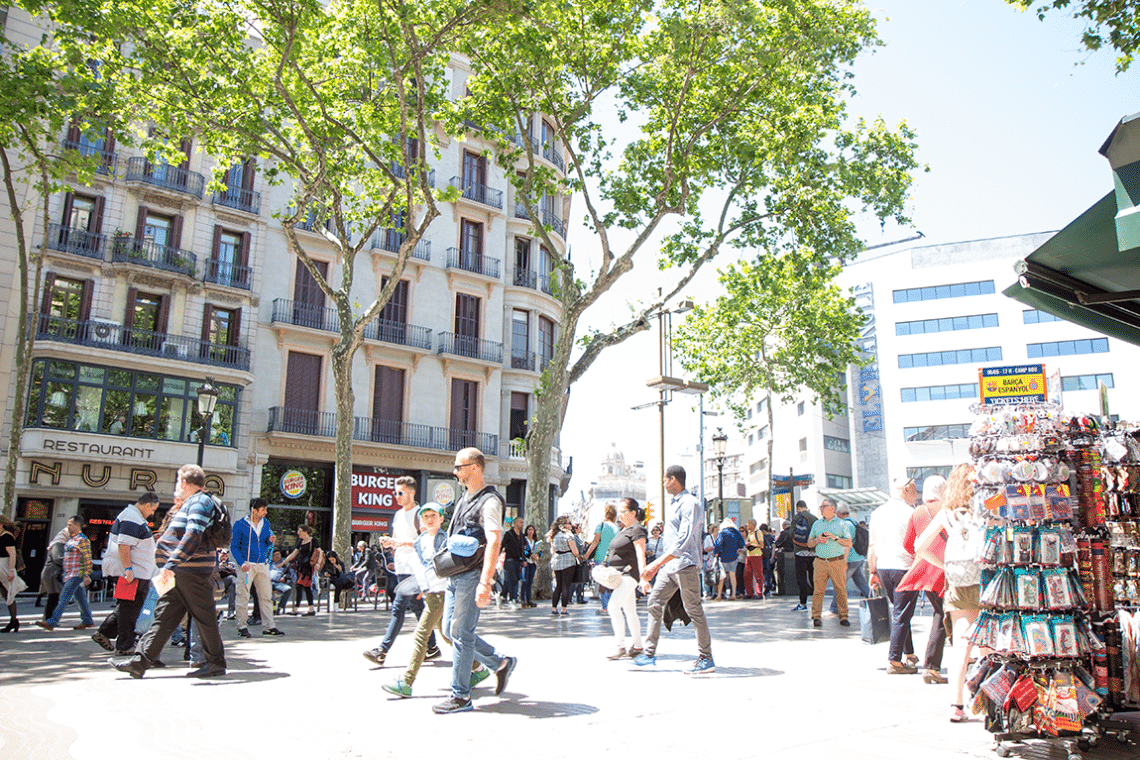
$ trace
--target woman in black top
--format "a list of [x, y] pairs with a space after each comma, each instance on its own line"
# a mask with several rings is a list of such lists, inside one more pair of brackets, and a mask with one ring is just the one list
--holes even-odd
[[[607, 659], [616, 660], [625, 657], [635, 657], [643, 651], [640, 624], [636, 610], [636, 588], [646, 564], [645, 550], [647, 539], [647, 531], [640, 521], [644, 519], [644, 511], [633, 498], [620, 499], [617, 518], [622, 529], [611, 541], [606, 564], [622, 573], [619, 585], [614, 589], [608, 608], [618, 649]], [[625, 648], [625, 630], [628, 624], [633, 646]]]
[[26, 586], [16, 574], [16, 539], [21, 527], [16, 523], [4, 517], [0, 517], [0, 588], [3, 592], [10, 616], [10, 622], [0, 632], [15, 632], [19, 630], [19, 622], [17, 617], [16, 594]]
[[314, 568], [313, 557], [315, 548], [312, 539], [312, 529], [305, 525], [300, 525], [298, 529], [299, 543], [283, 561], [282, 566], [294, 561], [297, 574], [297, 589], [294, 599], [293, 615], [297, 614], [302, 589], [305, 593], [309, 607], [307, 615], [315, 615], [312, 589]]

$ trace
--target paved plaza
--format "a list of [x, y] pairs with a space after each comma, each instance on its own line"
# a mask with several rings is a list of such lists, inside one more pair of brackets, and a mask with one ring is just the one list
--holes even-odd
[[[421, 669], [412, 699], [392, 698], [378, 687], [401, 673], [411, 644], [411, 617], [381, 670], [362, 658], [361, 651], [378, 643], [388, 616], [383, 609], [280, 618], [285, 638], [237, 639], [233, 622], [222, 622], [230, 673], [213, 682], [186, 678], [180, 650], [168, 648], [162, 657], [171, 667], [150, 671], [140, 682], [114, 670], [86, 632], [72, 631], [78, 615], [72, 610], [54, 633], [33, 626], [38, 610], [22, 603], [23, 629], [0, 637], [0, 760], [103, 760], [127, 755], [169, 759], [213, 757], [254, 758], [556, 758], [609, 756], [661, 760], [823, 758], [891, 760], [993, 757], [993, 741], [978, 719], [958, 726], [947, 721], [951, 687], [922, 684], [920, 676], [886, 675], [886, 643], [870, 646], [860, 640], [856, 614], [851, 628], [841, 628], [834, 616], [825, 615], [822, 628], [813, 628], [807, 613], [790, 611], [796, 599], [780, 597], [766, 601], [715, 602], [707, 605], [717, 671], [696, 679], [680, 672], [696, 658], [695, 640], [687, 626], [662, 635], [656, 669], [639, 670], [629, 661], [606, 661], [613, 648], [608, 617], [596, 616], [598, 604], [574, 605], [569, 617], [553, 618], [545, 604], [527, 611], [485, 610], [480, 632], [520, 662], [502, 698], [493, 697], [493, 677], [476, 689], [475, 712], [445, 716], [432, 715], [431, 706], [448, 695], [449, 654]], [[1105, 741], [1085, 758], [1140, 758], [1139, 748]], [[1014, 748], [1012, 757], [1066, 758], [1062, 750], [1041, 742]], [[916, 648], [922, 650], [929, 624], [929, 608], [916, 615]], [[97, 621], [108, 606], [96, 605]]]

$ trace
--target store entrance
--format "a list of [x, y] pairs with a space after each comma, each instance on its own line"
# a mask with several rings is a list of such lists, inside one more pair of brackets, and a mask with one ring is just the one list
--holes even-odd
[[22, 529], [17, 540], [17, 548], [22, 554], [26, 567], [22, 575], [30, 591], [38, 591], [47, 548], [50, 538], [50, 520], [54, 504], [54, 500], [22, 499], [17, 502], [17, 519]]

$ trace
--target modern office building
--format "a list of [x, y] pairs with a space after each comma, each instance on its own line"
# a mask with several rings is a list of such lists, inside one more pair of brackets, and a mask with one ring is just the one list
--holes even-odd
[[[1140, 419], [1140, 402], [1127, 389], [1140, 362], [1140, 348], [1025, 306], [1001, 293], [1018, 279], [1013, 266], [1050, 239], [1052, 232], [938, 245], [905, 246], [869, 251], [845, 268], [839, 279], [869, 318], [861, 342], [871, 364], [850, 369], [846, 377], [847, 414], [830, 420], [806, 397], [775, 407], [774, 473], [785, 476], [791, 472], [813, 476], [814, 483], [797, 494], [815, 508], [823, 490], [846, 492], [856, 514], [869, 510], [884, 497], [893, 476], [906, 473], [920, 481], [931, 473], [947, 474], [953, 465], [968, 460], [968, 429], [975, 415], [970, 408], [979, 402], [979, 368], [1044, 364], [1046, 375], [1059, 375], [1063, 408], [1072, 412], [1093, 413], [1100, 409], [1100, 385], [1106, 386], [1110, 412], [1124, 419]], [[754, 429], [743, 446], [748, 470], [748, 492], [758, 506], [767, 501], [766, 399], [752, 400]]]
[[[34, 209], [24, 217], [30, 245], [44, 244], [42, 295], [31, 323], [36, 336], [25, 430], [20, 438], [17, 517], [25, 526], [23, 545], [31, 581], [50, 537], [72, 513], [86, 517], [97, 555], [116, 512], [146, 490], [156, 490], [168, 503], [177, 468], [198, 456], [196, 392], [209, 377], [220, 392], [203, 458], [209, 485], [244, 514], [251, 496], [268, 498], [274, 527], [287, 529], [307, 521], [327, 545], [331, 527], [336, 397], [329, 354], [338, 337], [337, 317], [272, 216], [290, 206], [289, 188], [265, 183], [263, 166], [251, 159], [225, 169], [225, 191], [208, 191], [216, 163], [188, 139], [181, 164], [152, 163], [142, 154], [117, 148], [113, 134], [85, 134], [75, 127], [58, 135], [59, 148], [101, 157], [104, 166], [90, 185], [75, 185], [51, 197], [47, 228]], [[524, 510], [526, 463], [518, 443], [535, 408], [534, 389], [553, 353], [561, 312], [550, 283], [551, 259], [504, 174], [485, 154], [496, 146], [475, 130], [463, 140], [444, 141], [433, 167], [435, 187], [457, 186], [462, 196], [437, 219], [409, 261], [395, 295], [366, 333], [354, 362], [353, 531], [362, 536], [387, 530], [395, 476], [409, 474], [420, 482], [420, 501], [453, 502], [459, 491], [451, 472], [455, 450], [475, 445], [488, 456], [487, 478], [505, 493], [512, 515]], [[15, 379], [15, 336], [20, 332], [12, 214], [0, 216], [0, 285], [10, 294], [0, 327], [0, 409], [6, 447]], [[380, 229], [356, 258], [354, 297], [367, 305], [384, 285], [403, 237], [397, 229]], [[343, 264], [336, 247], [311, 223], [296, 234], [323, 274], [336, 284]], [[565, 160], [549, 123], [536, 116], [527, 135], [542, 163], [565, 173]], [[547, 196], [541, 203], [543, 220], [561, 254], [570, 196]], [[550, 512], [569, 475], [556, 448], [547, 487]], [[458, 57], [448, 71], [452, 97], [462, 97], [468, 70]], [[39, 34], [20, 11], [10, 11], [6, 34]]]

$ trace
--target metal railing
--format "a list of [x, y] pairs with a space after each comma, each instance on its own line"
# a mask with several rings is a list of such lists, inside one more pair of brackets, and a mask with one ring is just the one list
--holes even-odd
[[142, 182], [157, 187], [188, 194], [200, 199], [204, 196], [205, 177], [201, 174], [165, 163], [151, 163], [144, 157], [128, 158], [125, 180]]
[[[539, 212], [542, 223], [565, 240], [566, 234], [565, 222], [552, 212], [547, 210], [540, 210]], [[516, 201], [515, 206], [515, 217], [521, 219], [529, 219], [526, 206], [522, 201]]]
[[108, 151], [100, 147], [78, 141], [64, 139], [61, 146], [66, 150], [74, 150], [80, 153], [81, 156], [97, 156], [102, 158], [102, 164], [95, 170], [100, 174], [111, 174], [117, 162], [117, 154], [113, 151]]
[[238, 188], [214, 193], [212, 199], [213, 203], [253, 214], [259, 214], [261, 201], [260, 192]]
[[204, 261], [203, 281], [207, 282], [251, 291], [252, 267], [239, 265], [211, 258]]
[[102, 234], [95, 234], [85, 230], [68, 227], [53, 222], [49, 227], [49, 232], [47, 242], [49, 248], [97, 260], [103, 260], [106, 236]]
[[536, 354], [532, 352], [512, 350], [510, 359], [512, 369], [517, 369], [535, 371]]
[[[407, 175], [405, 167], [397, 162], [392, 162], [390, 165], [390, 169], [395, 176], [400, 179], [405, 179]], [[435, 170], [432, 169], [428, 171], [426, 178], [426, 183], [428, 187], [435, 188]]]
[[494, 363], [503, 363], [503, 344], [463, 335], [459, 335], [448, 332], [439, 333], [439, 344], [435, 353], [457, 355]]
[[497, 279], [500, 275], [500, 260], [487, 257], [480, 253], [465, 252], [458, 248], [448, 248], [447, 268], [456, 268]]
[[461, 190], [462, 197], [495, 208], [502, 209], [502, 191], [490, 187], [484, 184], [472, 183], [464, 184], [462, 177], [457, 176], [450, 179], [450, 185]]
[[329, 307], [321, 307], [294, 301], [290, 299], [274, 299], [271, 322], [280, 322], [315, 329], [340, 333], [339, 316], [335, 308]]
[[215, 343], [203, 340], [125, 326], [118, 323], [101, 320], [76, 320], [40, 314], [37, 326], [37, 340], [56, 341], [141, 355], [153, 356], [215, 366], [244, 370], [248, 370], [250, 365], [250, 351], [246, 348]]
[[[443, 451], [454, 451], [473, 446], [485, 451], [496, 451], [498, 447], [498, 435], [451, 428], [424, 425], [377, 418], [353, 417], [353, 439], [357, 441], [405, 447], [413, 447]], [[269, 411], [268, 432], [279, 432], [330, 438], [335, 436], [337, 416], [335, 412], [325, 412], [285, 407], [272, 407]]]
[[551, 364], [553, 360], [553, 356], [548, 356], [544, 355], [539, 357], [539, 364], [538, 371], [541, 372], [545, 371], [550, 364]]
[[537, 289], [537, 274], [533, 271], [521, 269], [514, 269], [513, 284], [519, 287], [524, 287], [532, 289]]
[[128, 236], [115, 237], [112, 244], [112, 261], [130, 263], [188, 275], [192, 278], [196, 276], [196, 256], [192, 252], [166, 245], [159, 244], [152, 241], [134, 239]]
[[[398, 253], [400, 247], [408, 237], [406, 233], [393, 228], [381, 228], [376, 231], [371, 241], [371, 248]], [[422, 239], [415, 245], [410, 257], [430, 262], [431, 254], [431, 241]]]
[[425, 327], [385, 319], [377, 318], [365, 327], [363, 333], [364, 338], [429, 350], [430, 352], [432, 345], [432, 330]]
[[561, 154], [555, 149], [553, 145], [548, 144], [544, 144], [542, 150], [542, 157], [552, 163], [561, 171], [565, 172], [565, 163]]

